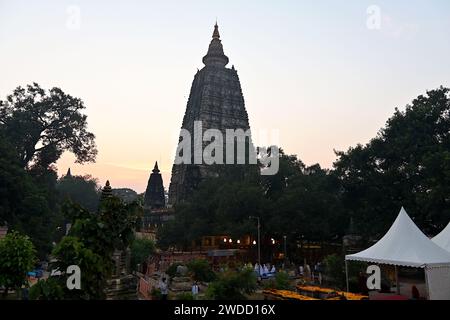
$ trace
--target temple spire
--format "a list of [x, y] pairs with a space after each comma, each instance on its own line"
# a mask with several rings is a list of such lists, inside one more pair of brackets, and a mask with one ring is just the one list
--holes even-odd
[[158, 162], [156, 161], [154, 168], [152, 171], [154, 173], [159, 173], [160, 171], [158, 167]]
[[224, 53], [223, 47], [220, 38], [217, 21], [216, 22], [213, 33], [211, 42], [208, 49], [207, 55], [203, 57], [203, 63], [207, 66], [224, 67], [228, 64], [229, 60], [227, 56]]
[[162, 177], [160, 171], [158, 167], [158, 163], [156, 162], [151, 174], [150, 175], [144, 197], [144, 207], [146, 210], [165, 208], [165, 197]]
[[105, 185], [102, 189], [101, 196], [101, 200], [103, 200], [107, 198], [113, 197], [112, 190], [109, 180], [107, 180]]
[[216, 22], [214, 27], [214, 31], [212, 37], [214, 39], [220, 39], [220, 35], [219, 33], [217, 21]]

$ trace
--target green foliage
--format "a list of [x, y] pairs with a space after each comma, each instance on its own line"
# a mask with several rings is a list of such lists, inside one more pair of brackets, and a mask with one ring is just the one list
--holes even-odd
[[57, 226], [62, 226], [62, 218], [56, 198], [55, 184], [56, 182], [56, 173], [51, 170], [38, 170], [26, 171], [20, 164], [19, 157], [12, 146], [2, 133], [0, 124], [0, 224], [7, 223], [10, 228], [18, 231], [29, 236], [36, 248], [38, 255], [42, 260], [50, 251], [52, 242], [58, 240], [61, 235]]
[[53, 254], [58, 261], [53, 266], [64, 273], [69, 265], [78, 265], [80, 268], [82, 277], [81, 290], [68, 290], [65, 286], [64, 291], [64, 299], [101, 299], [105, 298], [103, 290], [106, 283], [106, 277], [109, 273], [111, 268], [110, 263], [111, 257], [104, 256], [95, 252], [86, 246], [79, 238], [71, 236], [65, 236], [53, 251]]
[[173, 263], [167, 268], [166, 272], [167, 276], [168, 274], [170, 278], [175, 278], [173, 277], [177, 276], [177, 270], [178, 266], [179, 266], [183, 265], [179, 263]]
[[88, 175], [84, 176], [70, 176], [64, 176], [58, 180], [57, 188], [61, 202], [68, 200], [78, 204], [84, 208], [88, 210], [93, 212], [97, 210], [100, 199], [98, 189], [98, 180]]
[[46, 92], [36, 82], [26, 88], [18, 87], [4, 101], [0, 101], [0, 125], [18, 153], [21, 165], [25, 167], [32, 163], [35, 167], [47, 168], [58, 160], [64, 151], [71, 151], [76, 157], [76, 161], [80, 163], [94, 161], [97, 153], [94, 141], [95, 136], [87, 130], [87, 117], [79, 112], [85, 108], [83, 102], [79, 99], [66, 94], [60, 88], [53, 88]]
[[[332, 170], [326, 170], [317, 165], [307, 166], [294, 155], [287, 155], [281, 150], [279, 156], [280, 164], [278, 174], [271, 176], [263, 176], [259, 179], [241, 179], [241, 174], [232, 172], [229, 176], [207, 179], [200, 184], [190, 199], [176, 207], [176, 219], [165, 224], [158, 234], [158, 239], [163, 248], [174, 247], [188, 249], [193, 241], [197, 241], [203, 236], [222, 234], [237, 238], [243, 235], [256, 234], [254, 222], [247, 219], [249, 215], [261, 217], [263, 237], [272, 237], [280, 239], [286, 234], [291, 240], [287, 245], [288, 252], [296, 251], [295, 240], [334, 241], [344, 236], [352, 217], [355, 225], [355, 231], [369, 239], [379, 237], [388, 229], [403, 205], [420, 228], [430, 235], [434, 235], [448, 223], [450, 184], [450, 99], [449, 89], [441, 87], [415, 99], [404, 111], [397, 110], [377, 136], [366, 145], [359, 145], [344, 152], [337, 152], [338, 158]], [[263, 243], [262, 252], [266, 251]]]
[[450, 116], [450, 102], [449, 89], [441, 87], [418, 97], [402, 111], [397, 109], [380, 133], [366, 145], [359, 145], [344, 152], [337, 152], [338, 158], [334, 165], [336, 174], [342, 182], [343, 190], [343, 202], [348, 214], [352, 216], [359, 233], [377, 236], [385, 233], [403, 205], [421, 229], [430, 234], [435, 234], [447, 224], [449, 219], [450, 202], [448, 198], [450, 191]]
[[255, 291], [257, 287], [256, 276], [252, 270], [246, 268], [241, 271], [229, 271], [219, 274], [218, 279], [215, 281], [209, 284], [206, 294], [208, 298], [216, 300], [245, 300], [247, 295], [251, 294]]
[[152, 299], [155, 300], [161, 300], [162, 298], [161, 290], [158, 288], [153, 288], [151, 292]]
[[282, 271], [280, 271], [276, 273], [275, 278], [270, 279], [263, 282], [263, 287], [266, 289], [289, 290], [294, 289], [289, 278], [289, 276], [286, 272]]
[[35, 249], [29, 238], [14, 231], [9, 233], [8, 233], [4, 239], [0, 240], [0, 286], [4, 286], [4, 294], [5, 296], [10, 288], [15, 289], [27, 284], [27, 273], [33, 269], [36, 259], [35, 255], [36, 253]]
[[60, 281], [53, 277], [45, 280], [40, 280], [30, 288], [29, 295], [30, 300], [59, 300], [63, 299], [64, 295], [64, 291]]
[[339, 255], [334, 254], [327, 256], [324, 260], [325, 274], [328, 278], [330, 282], [339, 287], [344, 287], [346, 279], [345, 278], [345, 265], [344, 260], [345, 258]]
[[283, 271], [280, 271], [276, 273], [275, 278], [275, 283], [276, 287], [275, 288], [279, 290], [288, 290], [292, 288], [290, 281], [289, 274]]
[[176, 300], [189, 301], [194, 300], [194, 298], [192, 294], [193, 293], [186, 292], [182, 292], [184, 293], [181, 293], [176, 296]]
[[70, 203], [66, 204], [63, 209], [66, 217], [69, 217], [72, 221], [72, 227], [70, 231], [70, 235], [78, 237], [85, 245], [93, 251], [103, 256], [111, 256], [116, 249], [120, 250], [126, 248], [134, 240], [134, 228], [136, 220], [142, 213], [142, 207], [135, 203], [127, 204], [115, 197], [111, 197], [101, 201], [98, 213], [92, 213], [76, 204]]
[[187, 265], [188, 269], [192, 274], [194, 280], [199, 281], [206, 282], [210, 282], [216, 279], [216, 275], [212, 269], [211, 268], [208, 261], [204, 259], [197, 259], [190, 261]]
[[55, 267], [63, 272], [71, 265], [78, 265], [82, 273], [82, 290], [67, 290], [65, 285], [62, 285], [64, 292], [64, 299], [105, 299], [105, 291], [106, 279], [110, 276], [113, 266], [112, 255], [114, 251], [127, 248], [133, 239], [133, 227], [142, 207], [134, 203], [126, 204], [114, 197], [102, 199], [98, 213], [92, 213], [78, 205], [70, 202], [66, 203], [64, 207], [65, 216], [71, 219], [73, 226], [70, 230], [69, 235], [64, 237], [53, 250], [53, 255], [56, 259]]
[[[198, 241], [202, 236], [215, 235], [228, 235], [235, 239], [249, 234], [256, 236], [255, 220], [250, 220], [248, 216], [260, 216], [262, 225], [262, 239], [266, 236], [275, 237], [280, 239], [287, 234], [291, 240], [288, 244], [288, 251], [294, 250], [295, 239], [303, 236], [311, 240], [325, 240], [333, 239], [344, 234], [349, 221], [345, 217], [340, 201], [340, 182], [331, 172], [321, 169], [318, 165], [307, 167], [294, 156], [287, 156], [281, 149], [280, 154], [280, 170], [275, 176], [263, 176], [260, 181], [250, 180], [241, 180], [229, 181], [225, 178], [216, 178], [206, 179], [193, 194], [191, 199], [176, 207], [176, 219], [164, 224], [163, 228], [158, 232], [158, 244], [165, 248], [175, 246], [181, 249], [190, 248], [192, 241]], [[262, 252], [269, 251], [263, 243]]]
[[[330, 284], [342, 290], [346, 289], [345, 259], [345, 257], [341, 255], [334, 254], [326, 257], [323, 259], [325, 269], [324, 273], [327, 277]], [[366, 263], [353, 261], [350, 263], [348, 263], [349, 284], [353, 291], [358, 291], [357, 285], [358, 281], [357, 277], [360, 272], [365, 272], [367, 265]]]
[[134, 240], [131, 245], [131, 264], [134, 269], [136, 269], [136, 266], [145, 262], [149, 256], [155, 252], [155, 245], [153, 241], [148, 239], [134, 239]]

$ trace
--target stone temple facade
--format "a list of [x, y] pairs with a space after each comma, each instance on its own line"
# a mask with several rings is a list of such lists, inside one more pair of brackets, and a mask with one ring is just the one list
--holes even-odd
[[[208, 129], [219, 129], [225, 135], [225, 129], [241, 129], [246, 130], [250, 129], [249, 122], [238, 74], [234, 67], [228, 68], [229, 59], [224, 53], [217, 24], [216, 23], [207, 54], [203, 58], [204, 67], [196, 73], [191, 88], [186, 110], [182, 124], [182, 129], [187, 129], [194, 138], [194, 121], [202, 121], [202, 128], [203, 132]], [[173, 164], [172, 175], [169, 190], [169, 205], [173, 205], [186, 199], [198, 185], [203, 178], [213, 175], [211, 167], [205, 164], [189, 164]]]

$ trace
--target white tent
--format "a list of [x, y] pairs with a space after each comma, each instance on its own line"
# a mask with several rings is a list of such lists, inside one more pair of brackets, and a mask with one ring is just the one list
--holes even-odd
[[450, 222], [445, 229], [440, 232], [442, 233], [440, 233], [432, 239], [432, 241], [441, 247], [450, 252]]
[[346, 256], [344, 260], [357, 261], [363, 261], [371, 263], [384, 264], [420, 268], [425, 268], [426, 279], [428, 290], [429, 299], [450, 299], [450, 253], [437, 245], [424, 234], [420, 230], [410, 218], [404, 209], [402, 208], [394, 223], [384, 237], [371, 247], [361, 252]]

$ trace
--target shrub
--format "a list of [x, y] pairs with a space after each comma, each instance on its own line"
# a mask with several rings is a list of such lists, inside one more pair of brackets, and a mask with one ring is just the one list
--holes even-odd
[[172, 263], [168, 268], [166, 271], [166, 274], [171, 278], [175, 277], [177, 274], [177, 267], [183, 264], [177, 263]]
[[185, 301], [194, 300], [194, 298], [192, 294], [193, 293], [183, 292], [185, 293], [181, 293], [176, 296], [176, 300], [183, 300]]
[[207, 260], [201, 259], [197, 259], [190, 262], [189, 262], [187, 266], [189, 271], [191, 272], [194, 279], [194, 280], [199, 281], [206, 282], [210, 282], [216, 279], [216, 275], [212, 269], [211, 268]]
[[207, 298], [218, 300], [245, 300], [247, 295], [253, 293], [256, 289], [257, 286], [255, 273], [251, 270], [245, 269], [239, 272], [229, 271], [220, 274], [217, 280], [211, 283], [208, 287], [206, 294]]

